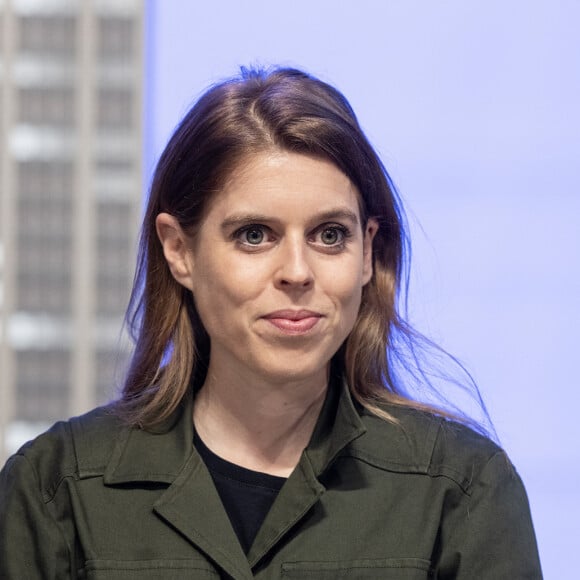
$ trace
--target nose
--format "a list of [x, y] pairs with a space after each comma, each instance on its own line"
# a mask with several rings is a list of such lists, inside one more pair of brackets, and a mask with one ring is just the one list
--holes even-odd
[[314, 278], [311, 266], [308, 257], [308, 249], [303, 239], [286, 239], [279, 249], [279, 253], [275, 278], [275, 284], [277, 288], [285, 290], [294, 289], [309, 289], [313, 284]]

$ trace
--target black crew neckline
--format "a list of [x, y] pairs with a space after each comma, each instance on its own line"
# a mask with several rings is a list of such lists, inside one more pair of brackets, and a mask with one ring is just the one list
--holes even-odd
[[222, 458], [207, 447], [197, 432], [194, 432], [194, 444], [197, 450], [210, 472], [215, 473], [227, 478], [250, 486], [267, 488], [273, 491], [280, 491], [287, 478], [249, 469], [236, 464]]

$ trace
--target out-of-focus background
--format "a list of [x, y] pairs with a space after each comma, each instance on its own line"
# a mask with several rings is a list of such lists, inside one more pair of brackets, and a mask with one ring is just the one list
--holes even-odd
[[280, 63], [302, 67], [337, 86], [346, 94], [400, 189], [410, 217], [414, 248], [411, 299], [412, 322], [465, 362], [476, 378], [500, 437], [527, 485], [546, 578], [575, 579], [580, 511], [580, 422], [577, 418], [580, 397], [576, 366], [580, 318], [580, 3], [575, 0], [400, 1], [332, 0], [190, 2], [183, 0], [0, 0], [0, 458], [54, 421], [84, 411], [114, 396], [130, 347], [120, 328], [131, 282], [140, 213], [153, 166], [176, 123], [199, 94], [210, 83], [237, 72], [239, 65]]
[[144, 192], [143, 181], [144, 3], [139, 0], [0, 0], [0, 456], [2, 460], [24, 441], [58, 420], [84, 411], [109, 399], [114, 392], [116, 367], [121, 374], [129, 343], [121, 335], [122, 319], [131, 285], [136, 242]]

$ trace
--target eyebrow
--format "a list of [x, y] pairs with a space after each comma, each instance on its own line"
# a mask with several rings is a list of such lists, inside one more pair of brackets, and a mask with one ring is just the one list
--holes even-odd
[[[225, 218], [221, 224], [221, 230], [227, 230], [233, 227], [240, 227], [247, 225], [258, 223], [274, 223], [278, 224], [282, 221], [277, 218], [263, 214], [247, 213], [249, 214], [234, 214]], [[317, 222], [337, 220], [345, 220], [350, 221], [354, 227], [359, 224], [359, 218], [352, 210], [345, 208], [336, 208], [314, 214], [309, 221], [312, 222]]]

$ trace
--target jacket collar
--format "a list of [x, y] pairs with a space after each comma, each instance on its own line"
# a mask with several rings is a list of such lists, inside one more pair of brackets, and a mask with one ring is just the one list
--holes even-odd
[[366, 429], [352, 399], [346, 381], [338, 378], [330, 381], [328, 392], [314, 431], [305, 453], [309, 460], [315, 475], [319, 476], [326, 470], [335, 458], [345, 447], [365, 433]]
[[[126, 428], [120, 434], [104, 473], [104, 483], [112, 485], [136, 482], [153, 482], [172, 483], [195, 451], [193, 446], [192, 397], [188, 397], [174, 414], [171, 419], [155, 431], [136, 428]], [[337, 379], [330, 381], [328, 392], [312, 436], [305, 453], [310, 464], [314, 475], [318, 477], [332, 462], [341, 450], [366, 431], [345, 382]]]
[[110, 459], [104, 473], [104, 484], [119, 484], [135, 482], [155, 482], [172, 483], [193, 453], [193, 446], [192, 397], [187, 397], [170, 419], [154, 430], [147, 430], [135, 427], [128, 427], [119, 436]]

